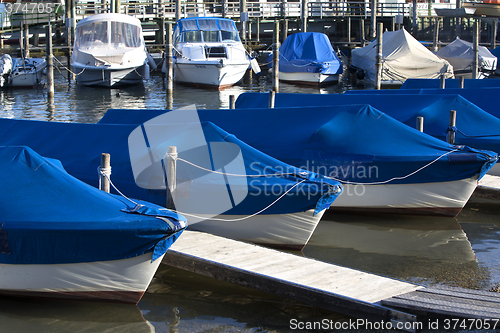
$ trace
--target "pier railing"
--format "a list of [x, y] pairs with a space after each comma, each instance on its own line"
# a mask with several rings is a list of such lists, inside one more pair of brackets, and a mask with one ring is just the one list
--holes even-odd
[[[51, 21], [64, 18], [64, 1], [54, 1], [53, 5], [62, 4], [56, 8], [40, 7], [40, 2], [33, 1], [25, 6], [15, 6], [19, 4], [0, 4], [6, 6], [10, 6], [8, 10], [0, 11], [1, 26], [3, 29], [14, 26], [19, 25], [19, 21], [24, 20], [28, 24], [35, 24], [46, 23], [50, 16]], [[338, 17], [353, 17], [366, 18], [371, 16], [371, 1], [367, 0], [362, 1], [340, 0], [316, 0], [315, 2], [307, 1], [307, 17], [311, 19], [324, 19]], [[249, 19], [300, 18], [303, 4], [302, 0], [271, 0], [267, 1], [261, 0], [247, 0], [246, 9]], [[239, 0], [210, 0], [182, 1], [180, 5], [181, 10], [180, 17], [197, 16], [203, 15], [232, 18], [236, 20], [240, 19], [241, 9]], [[175, 19], [176, 1], [148, 0], [121, 0], [120, 5], [120, 12], [143, 19], [160, 18]], [[99, 13], [111, 12], [111, 1], [101, 0], [79, 0], [76, 5], [75, 11], [77, 20]], [[412, 3], [377, 3], [377, 16], [388, 17], [400, 16], [409, 18], [413, 12]], [[435, 16], [434, 8], [451, 8], [451, 4], [431, 3], [418, 3], [417, 16]]]

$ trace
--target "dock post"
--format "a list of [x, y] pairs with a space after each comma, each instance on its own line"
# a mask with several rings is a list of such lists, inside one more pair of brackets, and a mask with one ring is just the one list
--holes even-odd
[[274, 25], [273, 48], [273, 65], [272, 86], [272, 91], [277, 92], [275, 93], [279, 92], [279, 50], [280, 46], [279, 39], [279, 22], [275, 21]]
[[283, 34], [281, 39], [282, 41], [282, 43], [286, 40], [288, 31], [288, 19], [283, 19], [283, 28], [282, 30]]
[[445, 89], [445, 76], [443, 73], [440, 77], [440, 89]]
[[478, 48], [479, 42], [479, 33], [480, 19], [478, 19], [474, 22], [473, 35], [473, 52], [472, 73], [472, 79], [477, 79], [478, 77], [479, 65], [478, 52], [479, 46]]
[[459, 88], [462, 89], [464, 88], [465, 77], [464, 76], [460, 76], [462, 77], [459, 77]]
[[351, 33], [352, 35], [351, 25], [352, 21], [350, 16], [348, 16], [347, 19], [347, 39], [348, 47], [351, 41]]
[[456, 111], [454, 110], [450, 110], [449, 128], [447, 132], [447, 142], [450, 144], [455, 144], [455, 132], [450, 128], [455, 128], [456, 124]]
[[301, 14], [302, 28], [302, 32], [307, 32], [308, 11], [308, 0], [302, 0], [301, 3]]
[[417, 116], [416, 123], [416, 129], [421, 132], [423, 132], [424, 117], [419, 116], [418, 118]]
[[433, 41], [433, 51], [436, 52], [437, 52], [439, 48], [438, 41], [439, 32], [440, 26], [440, 22], [441, 22], [439, 17], [435, 18], [434, 30]]
[[177, 22], [181, 17], [181, 0], [175, 0], [175, 21]]
[[174, 73], [173, 64], [173, 54], [172, 27], [172, 23], [168, 22], [166, 24], [166, 44], [165, 57], [164, 61], [166, 61], [166, 66], [167, 70], [166, 77], [167, 107], [170, 111], [173, 107], [173, 71]]
[[376, 62], [375, 66], [376, 68], [375, 89], [380, 90], [381, 86], [382, 69], [383, 53], [382, 47], [383, 39], [382, 37], [383, 33], [383, 23], [378, 23], [377, 36], [377, 45]]
[[110, 192], [110, 184], [108, 179], [106, 176], [110, 177], [111, 173], [110, 158], [110, 154], [108, 153], [102, 153], [101, 156], [100, 174], [99, 175], [100, 178], [99, 183], [99, 189], [104, 191], [108, 193]]
[[171, 209], [175, 209], [174, 197], [175, 193], [176, 185], [176, 161], [178, 157], [177, 148], [176, 146], [169, 146], [168, 150], [167, 161], [167, 181], [168, 185], [167, 190], [167, 197], [166, 208]]
[[53, 99], [54, 95], [54, 82], [53, 65], [52, 42], [52, 32], [50, 20], [46, 28], [46, 55], [47, 69], [46, 73], [47, 79], [47, 94], [49, 99]]
[[29, 58], [30, 57], [29, 48], [29, 26], [26, 22], [24, 25], [24, 41], [23, 39], [25, 53], [25, 57]]
[[371, 39], [374, 39], [376, 37], [377, 29], [376, 14], [377, 16], [377, 0], [371, 0], [371, 18], [370, 35]]
[[365, 46], [365, 32], [364, 19], [362, 18], [360, 18], [360, 46], [363, 47]]
[[274, 108], [275, 104], [275, 93], [274, 91], [270, 91], [269, 94], [269, 102], [268, 107], [270, 108]]
[[70, 0], [71, 8], [70, 6], [71, 14], [71, 32], [72, 40], [74, 43], [75, 38], [76, 20], [76, 0]]
[[163, 17], [162, 16], [159, 20], [158, 25], [159, 23], [159, 41], [158, 41], [160, 45], [164, 45], [166, 44], [165, 33], [165, 18]]
[[3, 35], [4, 34], [0, 33], [0, 48], [4, 48], [4, 42]]
[[235, 95], [229, 95], [229, 108], [231, 109], [235, 109]]
[[260, 19], [261, 18], [257, 17], [256, 22], [256, 42], [259, 43], [260, 41]]
[[490, 47], [492, 50], [496, 48], [497, 31], [498, 27], [498, 20], [494, 20], [492, 23], [492, 28], [491, 41], [491, 45]]

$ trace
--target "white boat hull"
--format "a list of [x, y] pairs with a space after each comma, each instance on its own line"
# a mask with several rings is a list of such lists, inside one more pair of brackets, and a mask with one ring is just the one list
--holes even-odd
[[174, 65], [174, 81], [181, 83], [202, 86], [211, 87], [219, 89], [225, 88], [234, 85], [242, 79], [249, 66], [249, 62], [241, 63], [227, 63], [222, 66], [215, 62], [201, 62], [185, 61], [187, 62], [176, 61]]
[[65, 264], [51, 264], [29, 265], [0, 264], [0, 294], [31, 297], [65, 298], [70, 299], [104, 300], [136, 304], [140, 299], [149, 285], [163, 257], [151, 262], [152, 252], [135, 257], [119, 260]]
[[411, 184], [383, 185], [353, 185], [343, 184], [344, 190], [329, 208], [342, 211], [364, 212], [397, 213], [432, 215], [456, 216], [466, 204], [477, 186], [478, 176], [471, 178], [447, 182], [442, 182]]
[[312, 235], [325, 211], [324, 210], [313, 217], [314, 210], [287, 214], [260, 214], [247, 219], [241, 216], [231, 215], [220, 215], [215, 218], [219, 219], [223, 219], [224, 221], [212, 219], [203, 220], [187, 213], [183, 213], [189, 220], [189, 229], [197, 230], [228, 238], [240, 240], [276, 248], [294, 250], [301, 250], [307, 243]]
[[74, 70], [77, 74], [76, 78], [78, 83], [87, 86], [95, 86], [112, 87], [120, 85], [131, 85], [140, 83], [146, 76], [146, 66], [144, 65], [139, 67], [121, 68], [103, 68], [81, 67], [77, 64], [73, 64]]
[[339, 74], [324, 75], [326, 74], [316, 73], [299, 72], [287, 73], [280, 71], [279, 76], [280, 81], [289, 82], [298, 84], [313, 85], [320, 85], [333, 84], [338, 83], [339, 78]]

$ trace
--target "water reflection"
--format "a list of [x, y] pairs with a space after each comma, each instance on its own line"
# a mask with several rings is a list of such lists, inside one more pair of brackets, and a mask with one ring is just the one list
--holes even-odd
[[0, 321], [2, 325], [2, 332], [48, 332], [52, 333], [73, 332], [109, 332], [132, 333], [146, 333], [155, 332], [154, 328], [142, 315], [141, 311], [136, 305], [128, 305], [108, 303], [59, 300], [16, 299], [3, 296], [0, 300]]

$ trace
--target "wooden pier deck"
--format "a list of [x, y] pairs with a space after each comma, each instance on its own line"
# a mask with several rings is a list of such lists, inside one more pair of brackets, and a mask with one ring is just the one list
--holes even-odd
[[488, 302], [479, 302], [477, 293], [460, 289], [448, 290], [429, 288], [315, 260], [292, 254], [199, 232], [186, 230], [169, 250], [163, 260], [165, 264], [206, 276], [289, 298], [314, 306], [353, 317], [374, 321], [389, 321], [402, 324], [413, 323], [430, 314], [444, 314], [457, 317], [472, 318], [500, 317], [500, 294], [483, 292], [488, 294]]
[[486, 174], [480, 181], [476, 189], [473, 194], [476, 197], [486, 199], [495, 200], [500, 201], [500, 177]]

